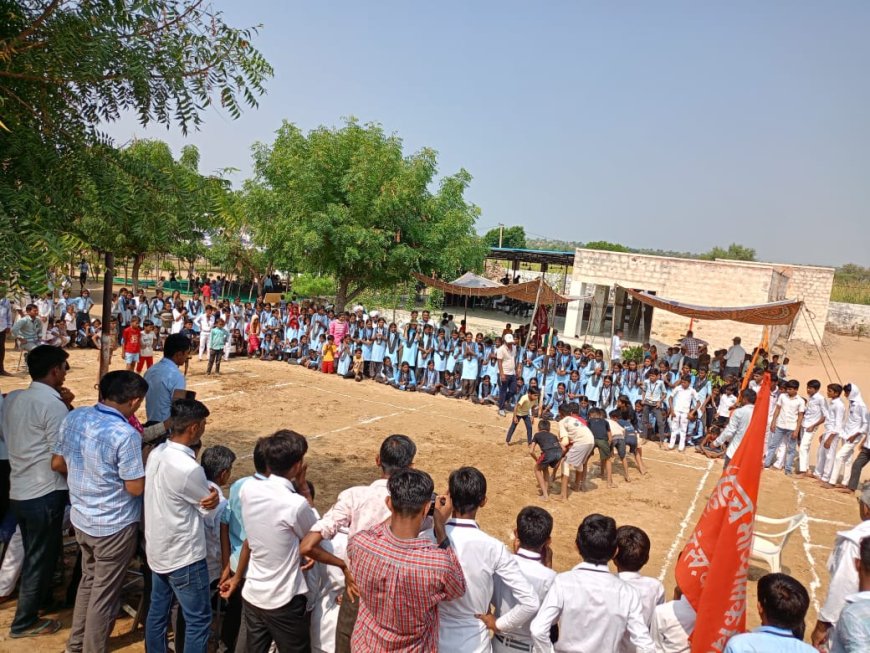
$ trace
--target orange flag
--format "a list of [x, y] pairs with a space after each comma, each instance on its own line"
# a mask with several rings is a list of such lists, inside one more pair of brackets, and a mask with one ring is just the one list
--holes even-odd
[[770, 376], [765, 374], [756, 402], [750, 425], [732, 460], [717, 484], [675, 569], [677, 584], [697, 613], [696, 624], [691, 640], [691, 653], [710, 653], [723, 651], [729, 638], [745, 630], [746, 611], [747, 577], [761, 472], [770, 395]]

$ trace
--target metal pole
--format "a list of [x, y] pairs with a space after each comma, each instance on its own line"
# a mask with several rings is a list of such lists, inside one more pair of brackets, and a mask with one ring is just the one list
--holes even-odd
[[105, 255], [105, 264], [103, 290], [102, 313], [102, 323], [100, 357], [98, 383], [109, 370], [110, 361], [112, 350], [111, 315], [112, 292], [113, 288], [114, 262], [114, 254], [108, 251]]
[[503, 240], [504, 226], [503, 224], [499, 224], [499, 243], [498, 247], [501, 249], [502, 248]]

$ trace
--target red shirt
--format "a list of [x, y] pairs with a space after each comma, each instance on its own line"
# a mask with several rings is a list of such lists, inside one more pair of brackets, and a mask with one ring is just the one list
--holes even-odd
[[141, 329], [130, 326], [123, 330], [124, 348], [125, 353], [135, 354], [139, 354], [141, 349], [140, 337]]
[[387, 525], [380, 524], [371, 529], [359, 532], [350, 539], [347, 551], [349, 564], [361, 594], [358, 618], [352, 635], [351, 648], [356, 653], [436, 653], [438, 649], [438, 604], [443, 601], [454, 600], [464, 595], [466, 588], [465, 580], [460, 564], [452, 547], [441, 549], [429, 540], [417, 539], [404, 540], [394, 536]]

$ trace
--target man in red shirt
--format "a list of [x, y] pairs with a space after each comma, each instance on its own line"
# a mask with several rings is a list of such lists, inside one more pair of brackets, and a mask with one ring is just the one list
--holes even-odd
[[135, 367], [139, 360], [141, 351], [139, 316], [132, 316], [130, 325], [123, 330], [124, 352], [124, 357], [127, 371], [134, 371]]
[[347, 550], [349, 564], [361, 596], [358, 618], [354, 630], [351, 645], [354, 653], [436, 653], [438, 649], [439, 602], [457, 599], [465, 594], [466, 586], [462, 569], [445, 531], [445, 523], [451, 516], [453, 506], [448, 495], [435, 498], [434, 515], [434, 531], [438, 545], [419, 537], [420, 528], [432, 504], [434, 484], [429, 474], [415, 469], [408, 469], [391, 476], [388, 485], [390, 496], [386, 499], [391, 512], [391, 519], [352, 537]]

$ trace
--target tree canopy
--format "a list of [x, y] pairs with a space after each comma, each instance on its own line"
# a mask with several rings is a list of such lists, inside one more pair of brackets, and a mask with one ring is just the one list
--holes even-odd
[[271, 145], [259, 143], [254, 146], [254, 179], [245, 185], [246, 208], [255, 244], [263, 248], [276, 268], [331, 275], [336, 280], [336, 307], [341, 308], [364, 290], [378, 290], [407, 279], [412, 271], [448, 276], [481, 266], [486, 248], [473, 229], [480, 210], [463, 197], [472, 177], [464, 170], [441, 179], [436, 190], [431, 190], [437, 170], [435, 150], [425, 148], [406, 157], [399, 136], [385, 134], [380, 125], [349, 120], [340, 128], [321, 127], [305, 134], [290, 122], [284, 122]]
[[118, 177], [110, 168], [120, 168], [124, 174], [136, 173], [99, 130], [100, 124], [118, 119], [123, 112], [133, 111], [141, 123], [175, 124], [185, 131], [200, 124], [204, 110], [217, 103], [235, 118], [243, 105], [254, 106], [272, 69], [251, 43], [255, 30], [233, 28], [204, 0], [0, 0], [0, 161], [0, 234], [0, 278], [14, 278], [32, 288], [44, 283], [45, 258], [60, 254], [70, 244], [70, 233], [82, 233], [75, 225], [86, 210], [87, 197], [109, 197], [113, 187], [95, 188]]
[[742, 261], [756, 261], [756, 253], [755, 249], [743, 246], [732, 242], [727, 248], [717, 246], [705, 253], [698, 256], [698, 258], [705, 260], [726, 259]]
[[504, 227], [503, 233], [500, 234], [500, 227], [496, 227], [486, 232], [483, 237], [484, 243], [489, 247], [498, 247], [501, 234], [501, 246], [507, 248], [515, 248], [522, 249], [526, 248], [526, 236], [524, 226], [518, 226]]

